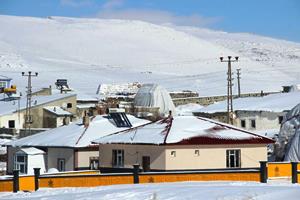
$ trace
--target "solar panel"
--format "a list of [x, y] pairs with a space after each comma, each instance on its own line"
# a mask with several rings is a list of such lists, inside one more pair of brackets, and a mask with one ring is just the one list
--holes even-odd
[[125, 113], [121, 113], [115, 112], [117, 113], [109, 113], [109, 114], [115, 123], [117, 127], [132, 127], [132, 125], [127, 117]]

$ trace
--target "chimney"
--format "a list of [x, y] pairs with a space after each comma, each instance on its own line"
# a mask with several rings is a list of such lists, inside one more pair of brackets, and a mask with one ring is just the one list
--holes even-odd
[[89, 116], [87, 114], [85, 110], [83, 118], [83, 124], [86, 129], [89, 125], [90, 121], [90, 120]]

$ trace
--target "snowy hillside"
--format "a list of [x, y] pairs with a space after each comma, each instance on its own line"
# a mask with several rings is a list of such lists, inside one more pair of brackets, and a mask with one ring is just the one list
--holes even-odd
[[72, 88], [89, 93], [95, 93], [99, 83], [154, 82], [161, 84], [169, 90], [189, 89], [198, 91], [201, 96], [221, 94], [226, 94], [226, 63], [219, 63], [219, 56], [236, 55], [241, 56], [239, 64], [233, 64], [233, 68], [242, 68], [242, 92], [252, 92], [280, 90], [280, 86], [298, 83], [300, 76], [300, 44], [256, 36], [248, 34], [235, 34], [185, 27], [174, 27], [160, 26], [138, 21], [120, 20], [110, 20], [54, 17], [44, 18], [16, 17], [12, 16], [0, 16], [0, 74], [12, 77], [19, 86], [24, 87], [25, 79], [21, 77], [21, 72], [30, 70], [39, 72], [39, 77], [32, 80], [35, 87], [44, 87], [54, 83], [57, 78], [67, 78]]

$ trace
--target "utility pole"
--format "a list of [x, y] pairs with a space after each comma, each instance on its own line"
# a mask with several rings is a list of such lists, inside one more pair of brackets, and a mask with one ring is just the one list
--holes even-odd
[[22, 76], [28, 77], [27, 94], [26, 112], [25, 115], [25, 136], [31, 135], [31, 125], [33, 122], [31, 114], [31, 104], [32, 90], [32, 86], [31, 81], [32, 77], [37, 77], [38, 75], [38, 73], [36, 71], [33, 75], [31, 71], [29, 71], [26, 75], [25, 72], [22, 72]]
[[227, 60], [222, 59], [224, 58], [222, 57], [220, 57], [220, 61], [223, 62], [227, 62], [228, 64], [227, 81], [227, 123], [229, 124], [233, 124], [233, 103], [232, 88], [233, 84], [232, 83], [232, 79], [233, 81], [232, 75], [231, 62], [237, 62], [238, 60], [238, 56], [235, 57], [235, 60], [231, 60], [232, 57], [230, 56], [229, 55]]
[[241, 76], [240, 78], [241, 73], [240, 70], [242, 69], [238, 68], [237, 70], [237, 74], [238, 88], [238, 97], [240, 98], [241, 97], [241, 93], [240, 82]]

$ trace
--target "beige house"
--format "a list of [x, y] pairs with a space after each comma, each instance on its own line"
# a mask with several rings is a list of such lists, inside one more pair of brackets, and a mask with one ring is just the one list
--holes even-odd
[[267, 161], [267, 144], [274, 142], [271, 139], [231, 126], [210, 119], [192, 116], [177, 116], [175, 117], [169, 117], [162, 120], [126, 131], [106, 136], [96, 140], [93, 142], [99, 144], [99, 156], [100, 170], [105, 171], [119, 171], [130, 170], [133, 164], [139, 163], [144, 171], [186, 170], [209, 169], [238, 168], [248, 168], [259, 167], [259, 161]]
[[[130, 115], [126, 115], [128, 120], [130, 121], [129, 126], [124, 126], [126, 125], [116, 123], [110, 113], [109, 115], [99, 115], [91, 117], [85, 117], [79, 121], [70, 123], [69, 125], [63, 126], [49, 130], [30, 136], [13, 141], [7, 144], [7, 155], [8, 159], [7, 164], [7, 173], [11, 174], [14, 168], [19, 165], [18, 161], [15, 159], [17, 152], [24, 148], [33, 147], [44, 152], [44, 157], [40, 157], [39, 163], [41, 164], [40, 168], [45, 170], [41, 173], [43, 173], [54, 167], [59, 171], [72, 171], [77, 170], [98, 169], [99, 154], [98, 151], [98, 145], [92, 144], [91, 141], [103, 136], [126, 130], [149, 123], [149, 121], [136, 118]], [[22, 168], [28, 170], [22, 170], [18, 168], [22, 174], [27, 174], [32, 167], [29, 163], [24, 162], [22, 165], [27, 166]]]
[[[53, 95], [33, 96], [32, 99], [32, 104], [31, 111], [32, 121], [31, 128], [51, 128], [56, 127], [62, 125], [59, 121], [64, 117], [60, 115], [63, 111], [64, 116], [69, 118], [73, 115], [76, 115], [76, 94], [51, 94]], [[0, 127], [15, 130], [15, 132], [19, 132], [19, 130], [25, 128], [26, 99], [25, 97], [9, 101], [0, 101]], [[49, 116], [51, 114], [52, 118], [60, 118], [57, 123], [49, 123]]]

